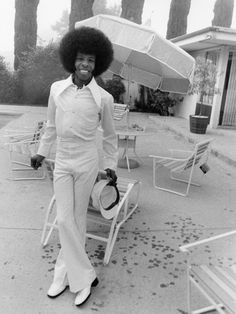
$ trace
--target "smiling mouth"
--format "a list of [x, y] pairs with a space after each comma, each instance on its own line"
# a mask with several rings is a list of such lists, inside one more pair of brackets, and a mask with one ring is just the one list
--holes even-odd
[[80, 73], [84, 74], [88, 74], [90, 72], [87, 70], [80, 70]]

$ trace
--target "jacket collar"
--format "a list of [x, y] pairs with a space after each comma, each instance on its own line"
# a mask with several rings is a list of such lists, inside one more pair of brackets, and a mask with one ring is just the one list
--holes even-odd
[[[88, 87], [98, 107], [101, 108], [101, 94], [99, 86], [94, 78], [94, 76], [87, 86], [86, 87], [87, 89]], [[66, 89], [74, 84], [72, 80], [72, 75], [70, 75], [67, 79], [63, 80], [62, 83], [58, 89], [56, 93], [56, 96], [58, 96], [63, 93]]]

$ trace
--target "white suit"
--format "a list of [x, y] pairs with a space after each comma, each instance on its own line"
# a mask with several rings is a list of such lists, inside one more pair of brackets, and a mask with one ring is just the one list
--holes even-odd
[[96, 142], [96, 132], [100, 120], [103, 131], [104, 169], [109, 168], [116, 170], [117, 160], [117, 138], [115, 132], [113, 118], [113, 99], [111, 95], [98, 86], [94, 77], [89, 84], [79, 90], [75, 84], [74, 86], [71, 75], [68, 79], [56, 82], [52, 84], [49, 98], [46, 131], [42, 138], [38, 152], [42, 156], [48, 157], [53, 143], [57, 138], [57, 146], [54, 175], [54, 188], [57, 204], [57, 217], [61, 247], [55, 267], [54, 276], [54, 282], [59, 286], [68, 281], [71, 292], [77, 292], [89, 286], [97, 276], [89, 260], [85, 250], [86, 224], [86, 216], [89, 199], [98, 171], [98, 154]]

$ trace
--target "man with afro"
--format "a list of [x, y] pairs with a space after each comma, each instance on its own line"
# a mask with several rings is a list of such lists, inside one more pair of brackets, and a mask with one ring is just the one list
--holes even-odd
[[71, 292], [76, 293], [75, 303], [78, 307], [87, 301], [91, 293], [91, 287], [95, 287], [99, 282], [85, 250], [86, 228], [86, 217], [89, 200], [93, 186], [97, 177], [99, 168], [98, 151], [96, 140], [96, 131], [100, 124], [103, 130], [103, 144], [104, 156], [103, 165], [109, 179], [115, 183], [117, 179], [116, 172], [118, 154], [117, 147], [117, 139], [114, 127], [113, 114], [113, 97], [96, 83], [95, 78], [107, 70], [113, 59], [113, 49], [110, 41], [103, 32], [97, 29], [84, 26], [68, 32], [61, 40], [59, 51], [60, 58], [63, 66], [71, 74], [67, 79], [55, 82], [51, 86], [48, 104], [47, 119], [47, 125], [38, 150], [37, 154], [31, 158], [31, 165], [34, 169], [38, 169], [45, 157], [49, 156], [52, 145], [57, 139], [57, 144], [54, 174], [54, 189], [57, 206], [57, 221], [61, 246], [55, 266], [53, 282], [47, 293], [50, 298], [55, 298], [64, 292], [68, 286]]

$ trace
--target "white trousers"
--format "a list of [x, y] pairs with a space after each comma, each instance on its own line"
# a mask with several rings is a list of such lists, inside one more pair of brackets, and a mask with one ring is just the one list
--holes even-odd
[[95, 142], [89, 142], [79, 139], [60, 139], [57, 146], [54, 175], [54, 189], [57, 206], [57, 221], [59, 229], [59, 235], [61, 247], [55, 266], [53, 282], [59, 286], [65, 283], [69, 283], [70, 291], [75, 293], [90, 285], [96, 277], [95, 271], [85, 251], [86, 229], [86, 221], [87, 209], [92, 189], [98, 173], [98, 154]]

